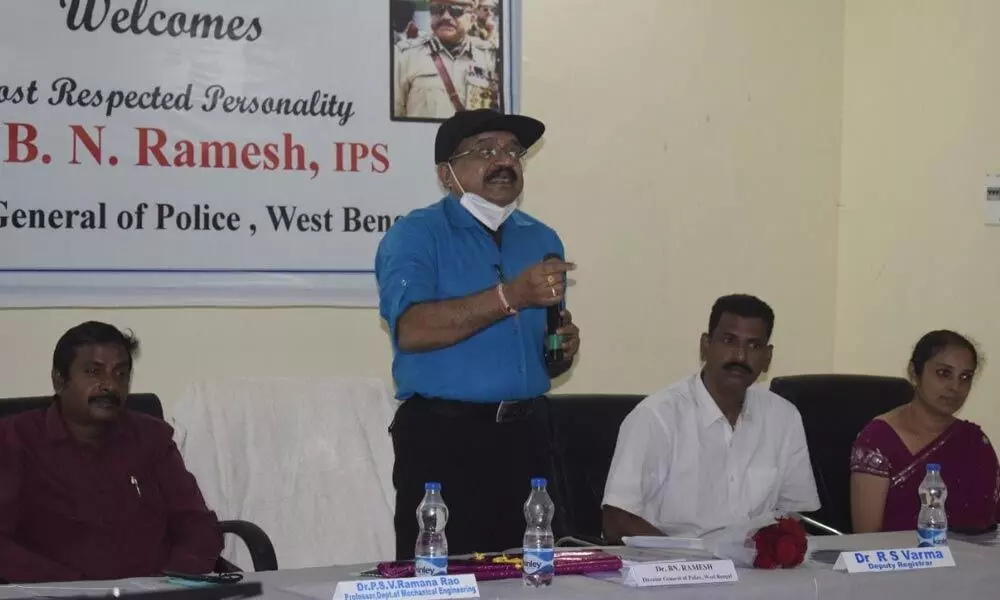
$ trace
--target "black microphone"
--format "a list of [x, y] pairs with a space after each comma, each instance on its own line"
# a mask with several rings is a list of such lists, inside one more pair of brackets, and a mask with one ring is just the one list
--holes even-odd
[[[547, 364], [552, 364], [564, 361], [564, 351], [562, 347], [563, 337], [556, 332], [562, 325], [562, 321], [561, 312], [564, 306], [564, 301], [557, 304], [547, 307], [546, 315], [547, 319], [545, 350], [545, 360]], [[562, 260], [561, 256], [555, 253], [548, 253], [543, 260], [548, 260], [552, 258]]]

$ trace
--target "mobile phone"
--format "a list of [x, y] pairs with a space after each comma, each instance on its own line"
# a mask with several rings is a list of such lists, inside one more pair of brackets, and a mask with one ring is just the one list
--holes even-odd
[[243, 578], [243, 573], [234, 573], [192, 574], [164, 571], [163, 573], [169, 580], [173, 580], [183, 584], [184, 582], [197, 583], [212, 585], [231, 584], [240, 582]]

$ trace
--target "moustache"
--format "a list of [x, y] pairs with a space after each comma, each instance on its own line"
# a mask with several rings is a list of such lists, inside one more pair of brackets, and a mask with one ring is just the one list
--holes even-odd
[[509, 179], [511, 183], [516, 183], [518, 179], [517, 173], [510, 167], [506, 166], [502, 166], [494, 169], [489, 172], [484, 179], [485, 182], [491, 182], [499, 179], [505, 176]]
[[88, 404], [94, 404], [105, 400], [115, 406], [121, 406], [123, 400], [120, 395], [112, 393], [104, 394], [92, 396], [88, 399]]
[[752, 376], [752, 369], [747, 365], [743, 363], [737, 362], [732, 362], [725, 364], [723, 368], [726, 370], [732, 370], [737, 369], [741, 370], [747, 374]]

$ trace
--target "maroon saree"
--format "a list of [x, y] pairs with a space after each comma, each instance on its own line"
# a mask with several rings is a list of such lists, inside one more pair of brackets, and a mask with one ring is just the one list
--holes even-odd
[[891, 426], [883, 420], [877, 419], [869, 423], [859, 434], [853, 446], [850, 465], [852, 472], [869, 474], [889, 479], [890, 484], [884, 510], [883, 531], [902, 531], [915, 529], [920, 506], [918, 488], [925, 475], [927, 463], [938, 463], [941, 467], [941, 474], [948, 489], [946, 504], [949, 526], [970, 530], [982, 530], [997, 522], [1000, 517], [1000, 466], [994, 449], [980, 427], [968, 421], [957, 420], [936, 439], [913, 456]]

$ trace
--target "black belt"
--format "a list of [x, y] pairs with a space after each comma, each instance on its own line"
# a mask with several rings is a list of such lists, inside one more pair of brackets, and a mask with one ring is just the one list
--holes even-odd
[[433, 412], [439, 415], [450, 418], [468, 418], [486, 420], [491, 420], [497, 423], [505, 423], [527, 419], [535, 413], [537, 404], [542, 398], [496, 402], [482, 402], [464, 401], [425, 397], [416, 395], [407, 400], [415, 405]]

